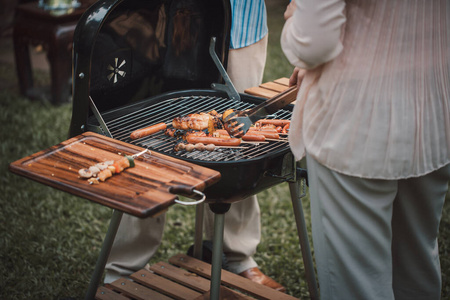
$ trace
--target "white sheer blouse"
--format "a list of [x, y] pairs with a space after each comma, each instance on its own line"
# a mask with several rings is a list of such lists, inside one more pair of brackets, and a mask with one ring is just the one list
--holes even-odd
[[292, 118], [289, 139], [291, 147], [297, 159], [302, 158], [306, 151], [322, 164], [333, 170], [349, 175], [368, 178], [397, 179], [423, 175], [450, 163], [450, 0], [296, 0], [297, 10], [284, 26], [281, 41], [284, 53], [293, 65], [308, 69], [297, 98]]

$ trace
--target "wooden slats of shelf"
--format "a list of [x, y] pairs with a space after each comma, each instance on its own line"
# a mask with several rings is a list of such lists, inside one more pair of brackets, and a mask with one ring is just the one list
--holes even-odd
[[256, 87], [252, 87], [245, 90], [245, 93], [255, 96], [266, 98], [270, 98], [276, 95], [285, 90], [289, 87], [289, 78], [283, 77], [270, 82], [263, 83], [260, 85]]
[[[96, 299], [103, 300], [110, 299], [114, 300], [137, 299], [175, 299], [186, 300], [190, 299], [195, 300], [209, 299], [210, 282], [211, 272], [211, 265], [204, 262], [183, 254], [179, 254], [169, 258], [169, 263], [163, 262], [159, 262], [151, 266], [149, 270], [143, 269], [131, 275], [129, 279], [121, 278], [111, 283], [101, 287], [97, 291]], [[251, 281], [228, 271], [222, 270], [221, 281], [221, 299], [243, 299], [247, 300], [256, 299], [287, 299], [292, 300], [296, 298]]]

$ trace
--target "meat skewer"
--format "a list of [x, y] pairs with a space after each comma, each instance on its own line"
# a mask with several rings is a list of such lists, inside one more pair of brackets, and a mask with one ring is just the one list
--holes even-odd
[[127, 168], [131, 168], [135, 166], [134, 159], [148, 151], [147, 149], [135, 155], [128, 156], [127, 155], [120, 159], [116, 161], [108, 161], [103, 163], [99, 163], [94, 166], [92, 166], [88, 169], [80, 169], [79, 172], [80, 177], [88, 179], [89, 184], [99, 184], [99, 182], [103, 182], [107, 179], [111, 177], [115, 174], [119, 174], [120, 173]]
[[203, 143], [204, 144], [213, 144], [217, 146], [239, 146], [241, 142], [241, 140], [237, 138], [220, 138], [205, 136], [200, 136], [188, 135], [186, 138], [187, 142], [191, 144]]
[[174, 151], [178, 152], [179, 151], [185, 151], [190, 152], [195, 150], [200, 151], [213, 151], [217, 149], [223, 148], [230, 149], [245, 149], [248, 147], [238, 146], [217, 146], [213, 144], [208, 144], [206, 145], [202, 143], [192, 144], [179, 143], [174, 147]]

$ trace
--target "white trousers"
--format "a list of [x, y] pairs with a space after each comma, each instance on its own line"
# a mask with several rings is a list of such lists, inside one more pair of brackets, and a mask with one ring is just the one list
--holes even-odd
[[352, 177], [335, 172], [323, 166], [307, 154], [307, 164], [311, 204], [313, 241], [321, 298], [325, 300], [359, 300], [372, 299], [387, 300], [392, 299], [425, 300], [440, 299], [441, 289], [441, 277], [437, 239], [439, 224], [450, 178], [450, 164], [422, 177], [398, 180], [375, 180]]
[[[127, 276], [145, 267], [160, 245], [164, 230], [165, 214], [155, 218], [140, 219], [124, 213], [105, 268], [106, 272], [104, 282], [109, 283], [123, 276]], [[241, 201], [233, 203], [225, 216], [224, 241], [224, 253], [226, 254], [230, 271], [239, 273], [257, 265], [252, 257], [256, 252], [256, 248], [260, 241], [260, 209], [255, 195]], [[242, 93], [247, 88], [259, 85], [262, 81], [266, 57], [267, 45], [267, 36], [260, 41], [248, 47], [230, 50], [227, 69], [228, 74], [238, 92]], [[213, 215], [207, 204], [206, 206], [204, 222], [205, 234], [206, 239], [212, 240], [213, 230]]]

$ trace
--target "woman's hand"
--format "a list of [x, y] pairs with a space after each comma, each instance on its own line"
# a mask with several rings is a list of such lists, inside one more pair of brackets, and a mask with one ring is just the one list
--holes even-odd
[[284, 19], [286, 20], [290, 18], [293, 14], [296, 8], [295, 0], [292, 0], [288, 5], [284, 13]]
[[295, 67], [291, 76], [290, 77], [289, 82], [289, 86], [293, 86], [295, 85], [299, 88], [306, 72], [306, 70], [298, 67]]

